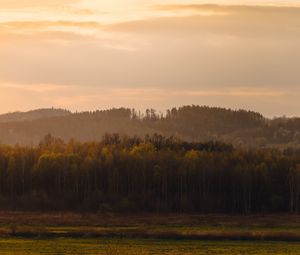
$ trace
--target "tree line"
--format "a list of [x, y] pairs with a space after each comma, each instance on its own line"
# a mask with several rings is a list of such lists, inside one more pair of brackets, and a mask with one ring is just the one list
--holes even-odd
[[[112, 109], [99, 111], [71, 113], [65, 110], [53, 109], [43, 109], [32, 111], [25, 113], [16, 113], [0, 115], [0, 143], [13, 145], [17, 143], [24, 145], [37, 145], [42, 138], [48, 133], [67, 141], [72, 138], [83, 142], [88, 141], [100, 141], [106, 132], [124, 134], [132, 136], [137, 135], [143, 137], [147, 134], [153, 134], [157, 133], [167, 136], [175, 135], [183, 140], [190, 141], [199, 141], [206, 142], [212, 140], [219, 140], [237, 145], [242, 144], [246, 146], [271, 144], [278, 143], [288, 143], [291, 141], [300, 141], [297, 137], [297, 130], [300, 130], [300, 126], [295, 122], [292, 126], [288, 125], [277, 127], [281, 121], [271, 129], [262, 115], [258, 113], [242, 110], [235, 110], [213, 107], [191, 105], [167, 110], [164, 114], [153, 109], [148, 109], [144, 112], [126, 108]], [[290, 130], [293, 126], [294, 130]]]
[[146, 136], [142, 139], [136, 136], [131, 137], [114, 134], [105, 134], [101, 142], [79, 142], [72, 139], [66, 143], [60, 139], [47, 135], [38, 146], [14, 146], [0, 145], [0, 210], [50, 210], [59, 211], [63, 210], [76, 211], [167, 212], [228, 213], [239, 213], [244, 214], [285, 212], [298, 213], [300, 209], [300, 151], [293, 149], [286, 151], [281, 151], [273, 149], [253, 150], [237, 149], [230, 145], [219, 142], [198, 143], [194, 142], [185, 142], [173, 137], [164, 137], [157, 134]]

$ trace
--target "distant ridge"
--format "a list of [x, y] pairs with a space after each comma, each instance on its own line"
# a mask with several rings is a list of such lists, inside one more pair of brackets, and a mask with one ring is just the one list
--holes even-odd
[[20, 111], [9, 113], [1, 114], [0, 117], [0, 122], [14, 122], [31, 120], [35, 120], [44, 118], [55, 117], [70, 115], [71, 113], [70, 111], [62, 109], [48, 108], [44, 108], [42, 109], [38, 109], [25, 112], [20, 112]]
[[148, 109], [144, 114], [132, 109], [124, 108], [87, 112], [71, 113], [70, 111], [59, 109], [40, 109], [27, 112], [19, 112], [0, 115], [0, 143], [12, 145], [16, 144], [25, 145], [37, 145], [48, 134], [66, 141], [73, 138], [81, 142], [90, 141], [98, 141], [102, 140], [103, 136], [108, 133], [116, 133], [122, 136], [135, 136], [143, 137], [147, 135], [159, 134], [165, 136], [174, 136], [179, 139], [187, 141], [205, 142], [210, 141], [219, 141], [229, 143], [239, 147], [252, 148], [258, 148], [273, 147], [283, 149], [293, 147], [300, 147], [300, 118], [286, 118], [268, 119], [259, 113], [251, 111], [241, 110], [236, 110], [214, 107], [192, 105], [188, 105], [177, 108], [173, 108], [167, 111], [165, 115], [158, 113], [153, 109]]

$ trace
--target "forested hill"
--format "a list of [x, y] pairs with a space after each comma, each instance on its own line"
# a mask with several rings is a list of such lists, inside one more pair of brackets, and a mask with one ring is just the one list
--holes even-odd
[[182, 140], [203, 142], [207, 141], [216, 140], [234, 144], [235, 146], [258, 147], [267, 147], [271, 146], [282, 147], [294, 147], [300, 144], [300, 118], [280, 118], [271, 120], [264, 118], [261, 114], [254, 112], [242, 110], [237, 111], [223, 108], [214, 108], [203, 106], [182, 106], [184, 107], [170, 109], [165, 114], [157, 113], [154, 109], [147, 110], [144, 114], [131, 109], [121, 108], [101, 111], [73, 113], [63, 110], [48, 109], [33, 111], [26, 113], [17, 113], [4, 115], [0, 116], [0, 143], [7, 144], [38, 144], [47, 133], [67, 141], [72, 138], [81, 141], [100, 141], [105, 133], [117, 133], [121, 135], [136, 136], [144, 137], [145, 135], [160, 134], [166, 136], [174, 136]]
[[33, 120], [45, 118], [61, 116], [65, 116], [71, 114], [71, 112], [66, 110], [60, 109], [48, 108], [50, 109], [39, 109], [26, 112], [16, 112], [8, 113], [0, 115], [0, 122], [12, 122], [17, 121], [15, 122], [22, 121]]

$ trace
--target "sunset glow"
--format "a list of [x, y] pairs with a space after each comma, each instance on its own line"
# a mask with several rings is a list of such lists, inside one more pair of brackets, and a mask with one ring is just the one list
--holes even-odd
[[162, 110], [174, 106], [185, 104], [216, 105], [235, 108], [245, 108], [259, 111], [269, 116], [285, 114], [290, 115], [299, 115], [300, 77], [299, 73], [300, 59], [300, 0], [290, 1], [194, 1], [170, 0], [160, 1], [138, 0], [112, 0], [108, 1], [94, 0], [0, 0], [0, 112], [23, 110], [42, 107], [60, 107], [76, 110], [97, 109], [123, 106], [141, 109], [152, 107]]

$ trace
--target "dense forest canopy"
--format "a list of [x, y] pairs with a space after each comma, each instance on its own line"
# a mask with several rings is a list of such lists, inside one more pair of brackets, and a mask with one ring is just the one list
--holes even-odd
[[229, 145], [219, 142], [195, 143], [182, 141], [174, 137], [166, 138], [158, 134], [144, 138], [123, 136], [116, 134], [105, 134], [101, 142], [80, 142], [72, 140], [65, 144], [61, 139], [47, 135], [39, 145], [35, 147], [10, 146], [4, 145], [0, 147], [0, 210], [67, 210], [90, 211], [179, 212], [221, 213], [241, 213], [300, 212], [300, 151], [295, 149], [287, 151], [281, 151], [273, 149], [250, 150], [236, 149]]
[[153, 109], [148, 109], [144, 114], [133, 109], [122, 108], [90, 112], [70, 113], [69, 111], [56, 109], [45, 109], [33, 111], [25, 113], [16, 113], [0, 115], [0, 143], [4, 144], [37, 145], [44, 136], [49, 133], [66, 141], [73, 138], [81, 142], [90, 141], [100, 141], [105, 133], [118, 133], [122, 135], [137, 136], [143, 137], [147, 134], [151, 135], [156, 133], [165, 136], [174, 136], [183, 140], [195, 142], [220, 141], [244, 148], [271, 147], [283, 148], [296, 147], [300, 144], [300, 118], [287, 118], [267, 119], [258, 113], [244, 110], [234, 110], [212, 107], [191, 105], [167, 110], [165, 114], [159, 113]]

